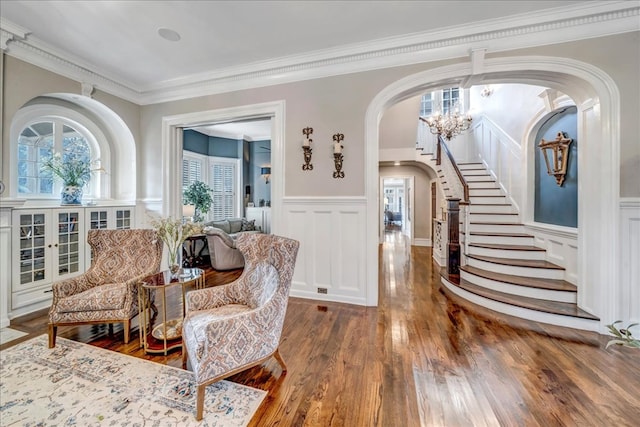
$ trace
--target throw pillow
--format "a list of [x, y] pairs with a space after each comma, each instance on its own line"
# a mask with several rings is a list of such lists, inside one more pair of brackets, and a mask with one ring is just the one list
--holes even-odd
[[242, 221], [242, 226], [241, 231], [255, 231], [256, 229], [255, 224], [255, 220], [253, 220], [249, 221], [243, 218]]

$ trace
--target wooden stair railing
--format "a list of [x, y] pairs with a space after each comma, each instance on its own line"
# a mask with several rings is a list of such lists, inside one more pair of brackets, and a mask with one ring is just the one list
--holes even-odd
[[437, 153], [439, 157], [441, 154], [440, 146], [442, 146], [453, 167], [460, 182], [463, 188], [463, 193], [464, 197], [460, 204], [469, 204], [469, 187], [467, 182], [460, 170], [444, 139], [441, 135], [438, 135], [438, 148]]

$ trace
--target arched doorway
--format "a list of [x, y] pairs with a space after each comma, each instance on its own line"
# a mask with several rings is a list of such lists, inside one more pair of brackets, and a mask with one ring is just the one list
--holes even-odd
[[[601, 317], [601, 331], [605, 330], [604, 325], [614, 320], [613, 308], [619, 294], [603, 287], [603, 283], [617, 283], [618, 272], [618, 228], [619, 208], [617, 202], [619, 190], [619, 91], [610, 77], [593, 66], [577, 61], [560, 58], [536, 57], [514, 58], [485, 60], [481, 76], [474, 76], [476, 84], [507, 82], [541, 85], [557, 89], [570, 96], [576, 102], [578, 113], [578, 134], [585, 154], [579, 160], [579, 169], [588, 173], [581, 174], [579, 195], [578, 270], [580, 279], [578, 305]], [[435, 87], [447, 84], [458, 85], [472, 76], [472, 63], [463, 63], [421, 72], [402, 79], [386, 87], [373, 100], [368, 108], [365, 120], [367, 224], [367, 265], [371, 266], [367, 271], [367, 305], [377, 305], [378, 292], [377, 258], [378, 157], [379, 119], [384, 111], [397, 102]], [[601, 141], [609, 141], [604, 147]]]

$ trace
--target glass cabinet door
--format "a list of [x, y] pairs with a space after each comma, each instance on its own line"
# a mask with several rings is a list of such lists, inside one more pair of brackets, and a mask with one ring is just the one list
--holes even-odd
[[116, 211], [116, 220], [115, 229], [130, 229], [132, 225], [132, 209], [128, 208], [122, 209], [118, 208]]
[[51, 280], [50, 273], [50, 257], [47, 257], [51, 244], [47, 242], [46, 235], [47, 231], [50, 226], [50, 217], [44, 213], [40, 212], [31, 212], [25, 211], [18, 214], [19, 234], [19, 281], [20, 285], [29, 285], [35, 283], [46, 282]]
[[78, 210], [58, 210], [54, 212], [57, 223], [57, 235], [56, 237], [57, 243], [54, 244], [54, 248], [57, 248], [57, 260], [56, 279], [71, 274], [77, 274], [83, 271], [82, 266], [83, 257], [81, 251], [80, 236], [83, 236], [81, 228], [82, 224], [81, 219], [81, 212]]

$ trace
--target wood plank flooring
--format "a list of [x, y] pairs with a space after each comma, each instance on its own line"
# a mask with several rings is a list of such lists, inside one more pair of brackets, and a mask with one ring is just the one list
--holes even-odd
[[[380, 307], [367, 307], [290, 298], [280, 349], [289, 369], [284, 376], [275, 360], [234, 376], [229, 380], [270, 391], [250, 426], [448, 426], [637, 426], [640, 419], [640, 350], [617, 347], [604, 350], [608, 338], [597, 334], [560, 328], [503, 316], [472, 305], [445, 291], [439, 284], [438, 270], [432, 265], [430, 248], [409, 246], [399, 232], [389, 232], [379, 252]], [[137, 331], [133, 331], [131, 344], [123, 345], [121, 328], [117, 326], [113, 337], [109, 337], [106, 326], [59, 327], [62, 336], [161, 363], [180, 367], [180, 350], [167, 355], [146, 355], [139, 349]], [[11, 326], [35, 336], [46, 332], [46, 311], [14, 320]], [[232, 280], [237, 271], [209, 278], [211, 284]], [[18, 342], [3, 345], [0, 350]]]

